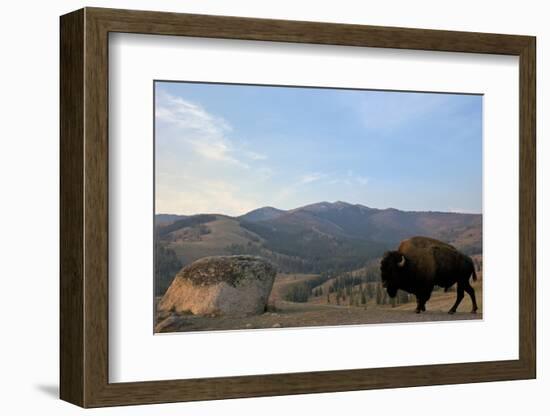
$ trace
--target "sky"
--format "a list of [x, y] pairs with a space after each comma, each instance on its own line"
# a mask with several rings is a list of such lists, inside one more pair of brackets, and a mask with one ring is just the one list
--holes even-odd
[[342, 201], [377, 208], [395, 208], [403, 210], [481, 213], [482, 206], [482, 95], [472, 95], [245, 85], [173, 82], [156, 81], [155, 87], [155, 213], [185, 214], [212, 213], [239, 215], [263, 206], [290, 209], [322, 201]]

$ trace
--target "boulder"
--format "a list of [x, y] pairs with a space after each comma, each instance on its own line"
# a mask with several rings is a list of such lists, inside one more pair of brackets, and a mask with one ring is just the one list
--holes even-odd
[[158, 311], [168, 311], [180, 313], [189, 313], [202, 316], [245, 316], [263, 313], [277, 272], [272, 264], [260, 257], [241, 255], [235, 256], [215, 256], [202, 258], [183, 268], [176, 276], [158, 305]]

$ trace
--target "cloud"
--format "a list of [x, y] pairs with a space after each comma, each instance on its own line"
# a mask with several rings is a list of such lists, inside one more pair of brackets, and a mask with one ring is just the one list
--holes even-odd
[[[275, 201], [287, 206], [289, 200], [306, 193], [311, 194], [312, 191], [314, 194], [330, 192], [334, 192], [334, 186], [338, 185], [341, 191], [343, 185], [348, 189], [354, 189], [365, 186], [369, 183], [369, 178], [353, 173], [350, 169], [344, 173], [340, 172], [336, 173], [308, 172], [299, 175], [295, 180], [280, 188], [275, 194]], [[319, 195], [319, 200], [326, 199], [326, 195]], [[327, 189], [327, 185], [333, 185]]]
[[[195, 153], [206, 159], [218, 162], [226, 162], [244, 168], [249, 168], [248, 164], [242, 161], [238, 156], [234, 145], [227, 135], [233, 129], [223, 118], [212, 115], [201, 106], [170, 94], [160, 89], [156, 96], [155, 114], [157, 123], [174, 129], [168, 138], [181, 140], [188, 144]], [[261, 158], [260, 154], [254, 154], [254, 160]]]
[[274, 174], [274, 172], [271, 168], [264, 166], [256, 170], [256, 178], [263, 181], [271, 178]]
[[367, 129], [385, 133], [401, 128], [409, 128], [411, 124], [424, 120], [434, 120], [435, 117], [448, 122], [454, 119], [462, 120], [461, 116], [466, 104], [477, 98], [469, 96], [465, 97], [461, 100], [456, 100], [454, 96], [446, 94], [424, 93], [398, 93], [388, 94], [384, 92], [373, 91], [369, 94], [363, 96], [354, 108], [358, 111], [363, 123]]
[[193, 178], [193, 181], [186, 181], [186, 186], [173, 186], [166, 182], [160, 181], [156, 191], [156, 213], [177, 213], [191, 215], [201, 213], [217, 213], [229, 215], [241, 215], [258, 207], [258, 201], [251, 198], [247, 198], [239, 189], [238, 185], [222, 179], [198, 178]]
[[318, 181], [323, 178], [327, 175], [322, 173], [316, 172], [313, 173], [307, 173], [303, 175], [298, 179], [297, 183], [300, 184], [306, 184]]
[[256, 199], [258, 190], [264, 188], [265, 182], [275, 175], [274, 170], [263, 162], [269, 157], [251, 148], [247, 141], [230, 136], [233, 131], [233, 126], [221, 117], [217, 116], [202, 106], [182, 97], [175, 96], [164, 90], [158, 89], [156, 94], [155, 117], [157, 131], [156, 138], [156, 208], [157, 212], [190, 214], [215, 212], [233, 215], [243, 214], [257, 207], [259, 203]]
[[357, 186], [366, 186], [369, 182], [369, 178], [354, 173], [350, 170], [348, 170], [345, 175], [331, 175], [331, 180], [327, 182], [331, 185], [336, 185]]
[[156, 119], [159, 121], [177, 125], [180, 127], [191, 130], [195, 130], [212, 134], [222, 135], [226, 131], [230, 131], [231, 127], [223, 118], [214, 116], [209, 113], [199, 105], [172, 95], [163, 90], [158, 90], [156, 97]]
[[326, 177], [327, 175], [322, 173], [316, 172], [311, 172], [307, 173], [304, 173], [294, 180], [290, 182], [285, 186], [280, 187], [279, 189], [275, 194], [275, 201], [281, 204], [285, 205], [289, 199], [295, 197], [299, 192], [303, 192], [307, 187], [307, 185], [317, 182]]
[[255, 160], [266, 160], [267, 158], [267, 156], [263, 154], [248, 150], [246, 150], [242, 152], [244, 155], [250, 159]]

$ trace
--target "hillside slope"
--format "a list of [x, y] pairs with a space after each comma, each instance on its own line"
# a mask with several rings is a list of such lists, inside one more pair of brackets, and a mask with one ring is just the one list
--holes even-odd
[[430, 236], [450, 243], [469, 254], [481, 253], [482, 247], [482, 218], [480, 214], [463, 214], [457, 213], [401, 211], [393, 208], [379, 209], [339, 201], [333, 203], [323, 202], [285, 211], [270, 207], [259, 208], [239, 217], [233, 217], [215, 214], [202, 214], [186, 217], [169, 216], [164, 214], [156, 217], [156, 242], [165, 248], [173, 250], [183, 265], [205, 256], [228, 254], [250, 254], [263, 256], [276, 264], [281, 272], [320, 272], [328, 270], [349, 271], [363, 267], [369, 260], [379, 257], [387, 250], [395, 248], [400, 240], [416, 235]]

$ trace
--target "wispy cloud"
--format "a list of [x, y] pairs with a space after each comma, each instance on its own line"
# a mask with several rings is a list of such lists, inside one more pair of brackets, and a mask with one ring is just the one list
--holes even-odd
[[173, 186], [166, 182], [161, 181], [157, 189], [156, 204], [156, 213], [179, 213], [186, 214], [209, 213], [218, 213], [232, 215], [240, 215], [258, 207], [259, 202], [253, 198], [249, 198], [239, 192], [239, 187], [235, 184], [222, 179], [215, 179], [194, 177], [192, 181], [187, 181], [185, 187]]
[[261, 180], [265, 180], [270, 178], [273, 177], [274, 173], [273, 169], [269, 168], [270, 167], [263, 166], [256, 170], [256, 177]]
[[239, 158], [232, 142], [226, 135], [233, 129], [223, 118], [211, 114], [199, 105], [174, 96], [162, 90], [158, 90], [156, 98], [156, 121], [175, 128], [177, 133], [170, 137], [185, 141], [196, 153], [204, 158], [219, 162], [227, 162], [243, 168], [249, 168], [248, 164]]
[[462, 103], [458, 103], [454, 100], [452, 95], [443, 94], [417, 93], [397, 93], [373, 92], [370, 94], [364, 95], [354, 108], [358, 111], [363, 123], [367, 129], [386, 132], [391, 132], [396, 129], [410, 126], [411, 122], [417, 123], [423, 120], [432, 118], [435, 113], [449, 115], [461, 111]]
[[261, 160], [266, 160], [267, 158], [267, 156], [263, 154], [256, 152], [248, 150], [243, 150], [242, 153], [244, 156], [252, 160], [260, 161]]
[[223, 118], [214, 116], [206, 111], [202, 106], [172, 95], [159, 88], [156, 95], [156, 119], [158, 121], [176, 124], [187, 129], [193, 129], [212, 134], [221, 134], [225, 131], [231, 130], [231, 127]]
[[331, 185], [336, 185], [357, 186], [366, 186], [369, 182], [369, 178], [364, 176], [355, 174], [353, 171], [349, 170], [344, 174], [337, 174], [331, 175], [331, 179], [327, 182]]
[[321, 173], [317, 172], [312, 172], [314, 173], [307, 173], [300, 176], [297, 182], [297, 183], [302, 184], [307, 184], [318, 181], [326, 177], [326, 174]]
[[[477, 210], [481, 199], [481, 109], [482, 101], [479, 97], [441, 94], [421, 94], [366, 91], [326, 90], [166, 82], [156, 84], [156, 172], [158, 208], [178, 213], [221, 212], [235, 215], [264, 204], [287, 209], [324, 200], [340, 200], [374, 206], [414, 209], [445, 210], [449, 207]], [[457, 192], [447, 193], [449, 185]]]
[[[333, 195], [340, 195], [338, 191], [345, 189], [352, 192], [360, 188], [364, 188], [369, 182], [369, 178], [356, 174], [350, 170], [343, 172], [324, 173], [320, 172], [306, 172], [298, 176], [274, 193], [276, 201], [283, 206], [293, 206], [289, 201], [295, 199], [301, 195], [310, 194], [308, 195], [317, 194], [319, 200], [327, 199], [326, 191]], [[317, 202], [313, 198], [312, 202]]]
[[173, 95], [161, 89], [157, 89], [155, 112], [157, 127], [156, 143], [158, 147], [157, 158], [157, 177], [156, 204], [157, 212], [171, 212], [189, 214], [201, 212], [214, 212], [238, 215], [257, 207], [258, 203], [253, 194], [245, 195], [240, 187], [251, 189], [255, 186], [259, 186], [275, 174], [273, 169], [263, 162], [268, 158], [264, 154], [252, 149], [249, 143], [236, 137], [229, 137], [234, 131], [233, 126], [222, 117], [217, 116], [206, 108], [188, 99]]
[[368, 184], [369, 180], [367, 177], [355, 174], [352, 170], [348, 170], [344, 173], [332, 173], [310, 172], [299, 176], [295, 183], [299, 185], [304, 185], [316, 182], [323, 182], [330, 185], [340, 184], [356, 186], [364, 186]]

